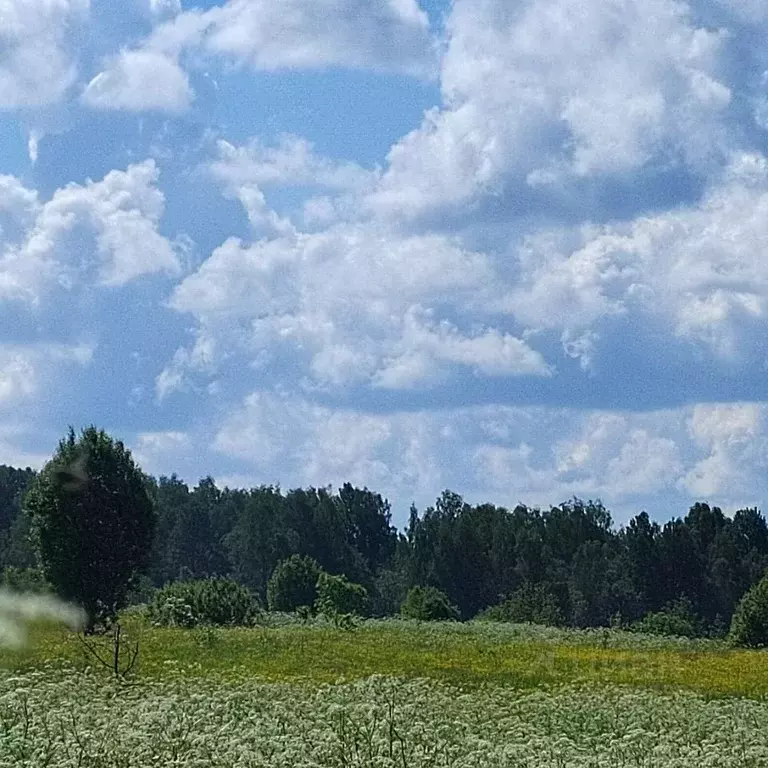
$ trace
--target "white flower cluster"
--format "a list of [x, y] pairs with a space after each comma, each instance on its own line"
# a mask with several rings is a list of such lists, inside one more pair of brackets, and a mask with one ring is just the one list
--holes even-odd
[[618, 686], [569, 686], [523, 690], [500, 686], [462, 689], [423, 680], [408, 681], [379, 676], [352, 683], [317, 686], [249, 681], [231, 683], [181, 676], [165, 681], [126, 685], [107, 681], [103, 675], [53, 667], [22, 674], [0, 673], [0, 767], [97, 766], [203, 768], [448, 768], [658, 768], [748, 768], [768, 765], [768, 702], [739, 698], [707, 699], [691, 693], [669, 694]]

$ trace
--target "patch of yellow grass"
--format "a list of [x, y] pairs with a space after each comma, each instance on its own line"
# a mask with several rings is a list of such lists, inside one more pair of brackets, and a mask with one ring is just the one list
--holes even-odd
[[[671, 647], [602, 647], [596, 638], [593, 644], [564, 632], [557, 641], [486, 631], [480, 626], [461, 631], [393, 622], [374, 622], [349, 633], [326, 626], [290, 626], [197, 630], [153, 628], [134, 621], [127, 623], [128, 635], [140, 641], [139, 676], [160, 679], [179, 674], [235, 680], [249, 677], [272, 681], [334, 682], [340, 679], [353, 680], [376, 674], [415, 678], [424, 677], [467, 685], [500, 684], [523, 687], [578, 682], [622, 684], [644, 688], [685, 689], [712, 696], [737, 695], [756, 697], [768, 694], [768, 654], [761, 651], [728, 650], [717, 644], [696, 646], [695, 650]], [[90, 662], [75, 634], [67, 630], [51, 625], [32, 628], [30, 645], [22, 651], [0, 650], [0, 666], [21, 669], [35, 668], [52, 661], [83, 665]]]

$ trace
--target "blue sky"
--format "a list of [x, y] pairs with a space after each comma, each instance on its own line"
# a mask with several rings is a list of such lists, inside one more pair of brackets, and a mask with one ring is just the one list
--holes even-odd
[[768, 491], [768, 158], [768, 7], [755, 0], [453, 0], [229, 0], [221, 3], [168, 0], [9, 0], [0, 17], [0, 463], [41, 466], [68, 425], [98, 424], [125, 441], [147, 471], [235, 485], [367, 485], [387, 495], [401, 524], [411, 500], [424, 507], [446, 486], [477, 502], [548, 504], [576, 496], [603, 499], [620, 523], [642, 509], [664, 520], [702, 499], [728, 509], [764, 504]]

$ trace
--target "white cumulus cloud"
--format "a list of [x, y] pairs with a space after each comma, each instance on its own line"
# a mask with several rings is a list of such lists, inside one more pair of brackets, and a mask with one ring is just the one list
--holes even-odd
[[4, 0], [0, 5], [0, 109], [43, 107], [61, 100], [76, 81], [78, 74], [76, 47], [71, 36], [72, 30], [87, 20], [90, 0]]
[[698, 24], [685, 4], [670, 0], [529, 0], [511, 5], [504, 0], [456, 0], [447, 23], [448, 45], [440, 70], [444, 105], [429, 112], [420, 126], [391, 148], [387, 173], [368, 203], [376, 210], [406, 217], [437, 211], [503, 191], [506, 185], [547, 186], [578, 178], [633, 172], [650, 162], [680, 161], [697, 167], [719, 156], [730, 145], [723, 117], [732, 95], [721, 74], [722, 33]]
[[0, 215], [5, 211], [9, 219], [0, 231], [0, 299], [15, 299], [36, 303], [47, 289], [54, 285], [70, 287], [93, 274], [101, 285], [119, 286], [146, 274], [161, 272], [176, 273], [181, 268], [172, 245], [157, 229], [165, 204], [163, 193], [155, 186], [159, 173], [152, 160], [129, 167], [124, 171], [113, 170], [100, 181], [87, 181], [84, 185], [72, 184], [57, 190], [49, 200], [43, 203], [35, 192], [6, 177], [0, 178]]
[[124, 51], [114, 58], [105, 70], [96, 75], [89, 83], [82, 95], [83, 102], [91, 108], [132, 111], [156, 111], [180, 114], [188, 108], [193, 98], [193, 94], [187, 75], [175, 60], [158, 52], [146, 50]]
[[152, 0], [149, 10], [156, 18], [171, 17], [157, 26], [149, 37], [132, 50], [125, 50], [115, 57], [92, 79], [83, 96], [85, 103], [101, 109], [158, 110], [174, 113], [184, 111], [190, 104], [193, 96], [187, 76], [178, 63], [182, 54], [196, 67], [204, 60], [222, 58], [229, 62], [261, 71], [303, 70], [344, 67], [431, 77], [436, 71], [436, 59], [427, 16], [414, 0], [391, 0], [384, 2], [364, 0], [284, 0], [280, 4], [261, 0], [232, 0], [204, 11], [197, 9], [179, 12], [178, 4], [172, 0]]

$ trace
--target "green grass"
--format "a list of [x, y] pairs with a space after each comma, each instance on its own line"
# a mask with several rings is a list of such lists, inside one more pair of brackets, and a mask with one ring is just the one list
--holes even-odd
[[[670, 640], [610, 631], [578, 632], [482, 623], [426, 625], [397, 621], [371, 621], [348, 633], [323, 624], [305, 625], [294, 623], [267, 627], [187, 630], [150, 627], [135, 617], [126, 620], [127, 633], [141, 643], [137, 678], [157, 681], [182, 676], [233, 681], [255, 679], [270, 682], [300, 682], [323, 683], [357, 680], [374, 675], [420, 678], [475, 687], [487, 684], [531, 688], [552, 684], [591, 683], [615, 684], [664, 690], [686, 690], [710, 696], [736, 695], [760, 698], [768, 693], [768, 655], [760, 651], [731, 650], [713, 641]], [[33, 629], [28, 646], [21, 651], [0, 650], [0, 667], [12, 670], [34, 670], [46, 664], [63, 662], [83, 669], [90, 661], [75, 633], [48, 624]]]
[[[124, 617], [125, 632], [140, 643], [140, 666], [126, 683], [114, 679], [86, 652], [76, 634], [51, 624], [33, 626], [25, 649], [0, 651], [0, 767], [60, 768], [145, 768], [150, 765], [184, 768], [506, 768], [764, 768], [768, 763], [768, 656], [764, 652], [731, 650], [718, 642], [659, 638], [613, 631], [571, 631], [486, 623], [422, 625], [400, 621], [370, 621], [349, 633], [321, 623], [305, 625], [271, 617], [272, 625], [238, 629], [163, 629], [149, 626], [135, 615]], [[108, 638], [101, 638], [103, 656], [108, 654]]]

